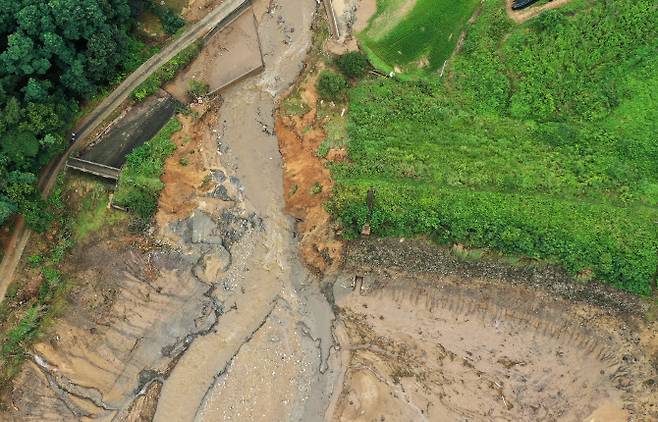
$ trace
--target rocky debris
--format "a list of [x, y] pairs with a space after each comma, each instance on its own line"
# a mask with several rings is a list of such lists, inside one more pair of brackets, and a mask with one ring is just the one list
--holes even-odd
[[210, 216], [200, 211], [196, 211], [189, 220], [189, 223], [191, 231], [191, 242], [196, 244], [200, 243], [213, 244], [222, 244], [222, 237], [218, 230], [218, 225]]
[[219, 184], [223, 183], [226, 179], [227, 178], [225, 173], [221, 170], [214, 170], [210, 173], [212, 178], [215, 183]]
[[236, 207], [222, 210], [219, 215], [210, 215], [202, 211], [197, 210], [190, 218], [172, 223], [170, 227], [171, 231], [182, 237], [184, 242], [199, 245], [221, 245], [230, 251], [232, 245], [238, 241], [248, 232], [252, 230], [263, 230], [263, 224], [262, 219], [253, 212], [249, 213], [237, 205]]
[[648, 305], [639, 298], [625, 293], [610, 286], [595, 282], [580, 282], [561, 268], [528, 260], [512, 265], [494, 256], [485, 256], [476, 260], [459, 257], [464, 253], [463, 247], [455, 246], [453, 250], [423, 241], [407, 241], [391, 238], [389, 239], [360, 239], [348, 243], [347, 266], [370, 268], [387, 267], [422, 273], [427, 273], [466, 279], [476, 279], [481, 278], [504, 281], [513, 285], [523, 285], [545, 292], [550, 295], [603, 308], [622, 316], [641, 316], [648, 312]]
[[227, 271], [231, 263], [231, 254], [222, 246], [217, 244], [217, 246], [200, 258], [193, 270], [194, 275], [201, 281], [207, 284], [213, 284], [217, 282], [220, 275]]
[[223, 210], [218, 219], [218, 225], [217, 230], [223, 238], [223, 244], [229, 251], [233, 244], [237, 242], [248, 232], [252, 230], [263, 230], [263, 224], [262, 219], [254, 212], [245, 215], [244, 210], [236, 208], [234, 209], [227, 209]]
[[209, 195], [210, 197], [220, 199], [224, 201], [236, 201], [236, 198], [235, 198], [229, 194], [228, 189], [223, 185], [218, 185]]

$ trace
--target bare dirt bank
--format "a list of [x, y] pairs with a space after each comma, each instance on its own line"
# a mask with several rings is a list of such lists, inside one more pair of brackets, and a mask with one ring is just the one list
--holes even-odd
[[282, 170], [273, 130], [275, 96], [292, 84], [301, 69], [310, 40], [310, 26], [316, 3], [284, 0], [275, 2], [257, 1], [254, 5], [266, 66], [264, 74], [247, 80], [225, 92], [220, 110], [212, 104], [201, 117], [184, 117], [183, 131], [174, 137], [179, 150], [168, 161], [163, 179], [166, 184], [152, 237], [133, 236], [123, 225], [114, 233], [97, 233], [94, 241], [77, 247], [66, 274], [74, 280], [64, 317], [36, 345], [30, 362], [22, 367], [1, 419], [10, 421], [119, 420], [189, 421], [196, 420], [319, 420], [325, 411], [333, 365], [330, 361], [332, 309], [319, 291], [319, 285], [296, 259], [293, 225], [280, 204]]

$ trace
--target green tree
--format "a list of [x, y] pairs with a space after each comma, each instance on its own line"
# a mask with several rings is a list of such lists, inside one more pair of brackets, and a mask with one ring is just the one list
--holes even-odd
[[324, 71], [318, 76], [317, 87], [320, 97], [327, 100], [339, 100], [344, 96], [348, 88], [348, 84], [344, 77], [334, 72], [328, 71]]
[[366, 55], [358, 51], [350, 52], [337, 57], [335, 60], [336, 65], [346, 77], [354, 79], [360, 78], [364, 76], [368, 70], [369, 63]]

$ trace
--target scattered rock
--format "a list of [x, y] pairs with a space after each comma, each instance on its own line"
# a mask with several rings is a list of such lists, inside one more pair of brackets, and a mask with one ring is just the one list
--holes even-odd
[[218, 277], [222, 274], [227, 271], [231, 263], [231, 255], [223, 246], [218, 245], [209, 252], [200, 258], [193, 270], [194, 275], [200, 280], [205, 283], [210, 284], [217, 282]]
[[220, 199], [224, 201], [235, 201], [235, 197], [234, 199], [229, 193], [227, 189], [224, 185], [219, 185], [210, 193], [210, 197]]
[[223, 183], [226, 179], [227, 178], [224, 172], [220, 170], [213, 170], [211, 174], [214, 181], [218, 184], [219, 184]]
[[222, 244], [222, 238], [217, 229], [217, 223], [208, 215], [202, 212], [197, 212], [190, 218], [191, 238], [192, 243]]

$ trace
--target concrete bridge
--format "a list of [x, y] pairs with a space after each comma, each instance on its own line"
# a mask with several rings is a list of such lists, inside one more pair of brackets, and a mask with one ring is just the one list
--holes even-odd
[[120, 169], [89, 161], [78, 158], [69, 158], [66, 167], [91, 174], [107, 179], [117, 181], [120, 173]]

